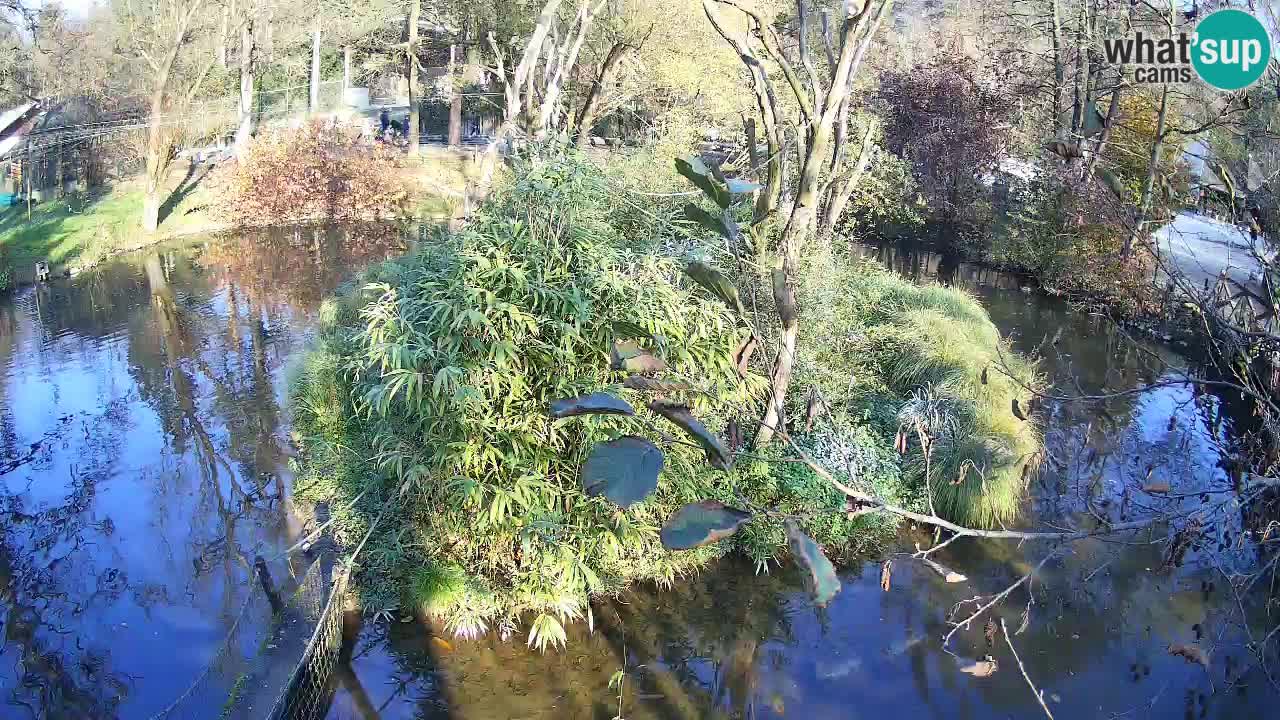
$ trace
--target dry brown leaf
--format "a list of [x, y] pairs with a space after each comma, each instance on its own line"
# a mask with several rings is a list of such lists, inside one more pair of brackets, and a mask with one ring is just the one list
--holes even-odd
[[1209, 667], [1209, 659], [1204, 650], [1197, 645], [1193, 644], [1186, 644], [1174, 643], [1169, 646], [1168, 651], [1170, 654], [1181, 657], [1189, 662], [1200, 665], [1208, 669]]
[[942, 577], [948, 583], [957, 583], [967, 581], [967, 576], [950, 569], [926, 557], [921, 559], [923, 563]]
[[749, 367], [750, 358], [758, 346], [757, 339], [753, 333], [743, 340], [735, 352], [733, 353], [732, 360], [740, 377], [745, 378]]
[[995, 623], [994, 619], [988, 618], [984, 627], [984, 635], [988, 648], [992, 647], [999, 631], [999, 627]]
[[975, 661], [960, 668], [960, 671], [977, 678], [986, 678], [996, 673], [998, 669], [998, 662], [993, 658], [989, 656], [986, 659]]
[[881, 587], [884, 592], [889, 592], [891, 585], [892, 560], [885, 560], [882, 566], [881, 579]]

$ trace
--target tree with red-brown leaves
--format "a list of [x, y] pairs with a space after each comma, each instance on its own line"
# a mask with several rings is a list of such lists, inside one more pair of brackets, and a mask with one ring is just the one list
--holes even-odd
[[317, 121], [299, 128], [266, 133], [254, 141], [243, 158], [219, 170], [217, 179], [222, 209], [236, 224], [259, 226], [307, 220], [382, 220], [401, 216], [406, 212], [409, 194], [400, 176], [400, 156], [391, 149], [362, 140], [356, 130]]
[[956, 221], [978, 195], [982, 176], [994, 170], [1002, 157], [1006, 156], [1013, 139], [1011, 119], [1017, 108], [1017, 98], [976, 73], [967, 59], [944, 54], [929, 63], [898, 71], [887, 71], [882, 76], [879, 96], [884, 102], [884, 139], [889, 150], [906, 160], [931, 206], [945, 218]]

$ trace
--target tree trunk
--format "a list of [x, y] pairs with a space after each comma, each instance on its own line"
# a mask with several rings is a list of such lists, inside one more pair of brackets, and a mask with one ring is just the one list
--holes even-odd
[[606, 92], [615, 85], [617, 73], [621, 70], [621, 62], [625, 57], [631, 46], [625, 43], [617, 42], [610, 49], [573, 123], [577, 132], [576, 144], [580, 148], [586, 147], [589, 143], [597, 112]]
[[1052, 110], [1054, 115], [1053, 122], [1055, 128], [1061, 129], [1062, 118], [1064, 110], [1065, 78], [1065, 71], [1062, 44], [1062, 30], [1059, 0], [1050, 0], [1051, 6], [1051, 34], [1054, 70], [1054, 81]]
[[1088, 30], [1089, 6], [1087, 0], [1081, 2], [1080, 9], [1080, 24], [1077, 30], [1077, 49], [1075, 75], [1073, 90], [1072, 132], [1081, 138], [1081, 145], [1083, 150], [1083, 131], [1088, 102], [1089, 66], [1088, 55], [1089, 41]]
[[220, 28], [216, 50], [219, 64], [223, 69], [227, 69], [227, 46], [231, 15], [231, 6], [224, 5], [222, 11]]
[[57, 146], [57, 150], [55, 157], [53, 177], [54, 181], [54, 197], [61, 198], [64, 194], [63, 170], [64, 144], [59, 142]]
[[407, 131], [408, 139], [408, 151], [410, 156], [419, 155], [420, 131], [420, 123], [419, 100], [417, 47], [422, 0], [411, 0], [408, 20], [405, 70], [408, 90], [409, 110]]
[[[755, 34], [763, 40], [765, 50], [782, 69], [804, 115], [811, 119], [801, 156], [802, 164], [794, 201], [778, 247], [782, 260], [780, 268], [774, 271], [773, 292], [781, 323], [781, 342], [771, 378], [769, 399], [755, 442], [757, 448], [767, 445], [782, 426], [785, 402], [795, 363], [799, 332], [794, 289], [803, 247], [812, 234], [825, 187], [822, 183], [823, 172], [830, 162], [831, 143], [850, 85], [881, 22], [892, 6], [892, 0], [870, 0], [855, 14], [850, 14], [843, 23], [840, 52], [835, 66], [831, 68], [830, 83], [825, 90], [816, 86], [817, 73], [807, 72], [812, 87], [806, 90], [775, 39], [769, 44], [770, 30], [760, 15], [744, 10], [752, 21]], [[704, 0], [704, 9], [719, 33], [733, 44], [754, 75], [763, 69], [745, 45], [735, 41], [720, 27], [710, 6], [711, 0]], [[766, 102], [775, 110], [778, 104], [765, 86]], [[801, 51], [801, 58], [808, 58], [807, 51]], [[801, 36], [798, 41], [803, 45], [807, 40]]]
[[255, 84], [256, 38], [253, 19], [251, 16], [244, 25], [242, 31], [240, 65], [240, 91], [239, 124], [235, 138], [235, 153], [238, 158], [243, 158], [253, 133], [253, 115], [255, 100]]
[[26, 183], [26, 218], [30, 222], [32, 214], [32, 176], [34, 172], [32, 146], [29, 135], [26, 146], [26, 166], [24, 176]]
[[1083, 179], [1086, 183], [1093, 177], [1098, 159], [1102, 154], [1109, 140], [1118, 115], [1122, 86], [1118, 84], [1112, 92], [1111, 97], [1101, 133], [1097, 142], [1090, 155], [1084, 171]]
[[313, 28], [312, 39], [312, 48], [310, 72], [309, 103], [309, 112], [316, 113], [319, 109], [320, 82], [321, 38], [321, 30], [318, 25]]
[[1158, 174], [1166, 131], [1169, 87], [1166, 83], [1163, 87], [1159, 109], [1155, 134], [1151, 149], [1147, 171], [1140, 202], [1132, 231], [1127, 237], [1122, 249], [1121, 258], [1128, 258], [1132, 251], [1134, 244], [1144, 235], [1144, 229], [1150, 209], [1153, 195], [1155, 180]]
[[351, 76], [352, 49], [349, 44], [343, 47], [343, 87], [344, 102], [346, 95], [346, 91], [352, 87]]
[[869, 126], [865, 132], [855, 164], [847, 177], [833, 181], [830, 194], [819, 225], [819, 233], [825, 235], [833, 232], [854, 190], [859, 183], [869, 161], [872, 147], [872, 138], [874, 134], [874, 126]]
[[768, 70], [753, 53], [750, 47], [736, 33], [731, 34], [722, 23], [713, 3], [719, 0], [703, 0], [704, 13], [712, 26], [727, 44], [733, 47], [748, 70], [751, 77], [753, 90], [762, 122], [769, 155], [766, 160], [768, 173], [764, 189], [758, 195], [753, 214], [753, 223], [759, 223], [775, 211], [780, 201], [782, 177], [782, 148], [780, 123], [777, 112], [779, 105], [768, 77]]
[[457, 48], [456, 44], [450, 44], [449, 72], [450, 106], [448, 124], [448, 144], [452, 147], [457, 147], [461, 145], [462, 101], [461, 83], [458, 75]]
[[566, 38], [566, 45], [562, 46], [561, 51], [553, 72], [547, 83], [538, 119], [538, 131], [545, 133], [552, 131], [558, 124], [560, 99], [565, 76], [572, 71], [586, 36], [594, 19], [595, 14], [603, 4], [602, 0], [594, 8], [590, 6], [591, 0], [582, 0], [572, 41]]
[[147, 142], [145, 153], [145, 169], [143, 215], [141, 221], [143, 229], [148, 232], [154, 232], [158, 227], [164, 181], [171, 161], [172, 147], [163, 119], [171, 71], [179, 49], [175, 47], [161, 67], [155, 80], [151, 98]]

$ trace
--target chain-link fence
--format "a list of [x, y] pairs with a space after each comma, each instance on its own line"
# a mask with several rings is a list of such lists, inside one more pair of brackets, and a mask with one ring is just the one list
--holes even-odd
[[319, 612], [315, 628], [298, 663], [267, 717], [271, 720], [321, 720], [327, 709], [333, 690], [332, 678], [339, 659], [342, 642], [342, 620], [348, 577], [348, 570], [341, 566], [337, 571], [327, 602]]

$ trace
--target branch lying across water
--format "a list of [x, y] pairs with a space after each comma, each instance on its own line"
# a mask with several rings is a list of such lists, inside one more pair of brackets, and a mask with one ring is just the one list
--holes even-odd
[[[1069, 541], [1109, 535], [1152, 527], [1161, 523], [1187, 517], [1194, 513], [1206, 510], [1216, 510], [1236, 498], [1234, 496], [1223, 500], [1208, 508], [1199, 507], [1177, 513], [1157, 515], [1142, 519], [1123, 523], [1110, 524], [1090, 530], [1044, 532], [1046, 531], [986, 530], [965, 527], [931, 514], [919, 513], [890, 504], [867, 493], [859, 491], [841, 482], [815, 461], [782, 429], [776, 433], [785, 439], [808, 467], [860, 506], [854, 512], [885, 512], [928, 525], [944, 529], [961, 536], [992, 539], [1010, 539], [1022, 541]], [[1280, 484], [1276, 479], [1255, 477], [1256, 485], [1265, 487]]]

